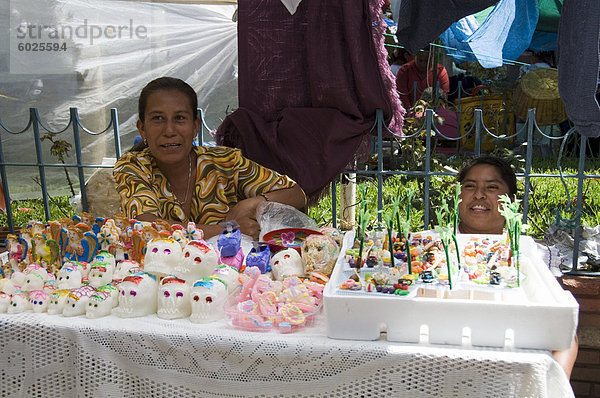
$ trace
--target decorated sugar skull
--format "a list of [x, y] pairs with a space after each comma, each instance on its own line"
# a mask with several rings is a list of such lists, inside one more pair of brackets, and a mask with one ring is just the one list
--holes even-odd
[[222, 264], [216, 267], [213, 274], [211, 276], [219, 279], [225, 282], [227, 286], [228, 294], [232, 294], [240, 285], [239, 278], [240, 274], [237, 268]]
[[0, 313], [3, 313], [7, 312], [11, 297], [9, 294], [4, 293], [0, 293]]
[[14, 285], [19, 287], [19, 288], [23, 286], [26, 280], [26, 274], [22, 271], [13, 271], [11, 278], [10, 278]]
[[124, 278], [122, 282], [118, 285], [119, 293], [119, 306], [112, 311], [117, 315], [124, 318], [133, 317], [138, 317], [156, 313], [157, 309], [157, 298], [158, 284], [156, 276], [146, 273], [138, 273]]
[[50, 295], [42, 290], [34, 290], [29, 293], [29, 300], [34, 313], [39, 313], [46, 312], [48, 308], [50, 301]]
[[322, 234], [330, 237], [335, 241], [338, 246], [338, 248], [341, 248], [343, 244], [344, 233], [340, 230], [331, 226], [324, 226], [319, 229], [319, 230]]
[[132, 260], [123, 260], [119, 262], [118, 262], [116, 266], [115, 271], [113, 275], [113, 279], [122, 279], [129, 275], [130, 275], [130, 269], [135, 268], [139, 268], [140, 264], [136, 261]]
[[275, 253], [271, 260], [271, 266], [273, 278], [277, 280], [283, 280], [284, 277], [289, 276], [299, 276], [304, 275], [304, 266], [300, 255], [296, 249], [288, 248]]
[[15, 314], [20, 313], [31, 310], [31, 305], [25, 294], [21, 293], [16, 293], [11, 297], [7, 312], [10, 314]]
[[221, 280], [214, 277], [207, 277], [195, 282], [191, 290], [191, 303], [192, 313], [190, 317], [190, 321], [196, 323], [207, 323], [216, 321], [224, 317], [224, 307], [227, 297], [227, 285]]
[[183, 251], [183, 261], [176, 265], [173, 274], [191, 283], [204, 277], [210, 276], [218, 265], [219, 257], [217, 250], [213, 246], [202, 240], [188, 242]]
[[84, 286], [72, 290], [67, 296], [65, 304], [62, 312], [63, 316], [68, 317], [83, 315], [86, 313], [87, 305], [91, 296], [91, 295], [95, 293], [95, 289], [90, 286]]
[[186, 281], [175, 276], [170, 275], [161, 280], [158, 295], [158, 307], [157, 314], [159, 318], [166, 319], [173, 319], [189, 317], [191, 313], [190, 294], [190, 289]]
[[62, 314], [68, 295], [71, 291], [67, 289], [63, 289], [61, 290], [57, 290], [51, 293], [50, 294], [50, 301], [47, 312], [52, 315], [58, 314]]
[[339, 251], [337, 245], [333, 239], [325, 235], [318, 235], [314, 234], [306, 237], [305, 241], [302, 244], [301, 255], [306, 274], [317, 272], [323, 274], [328, 277], [330, 277], [337, 259]]
[[182, 260], [182, 250], [180, 244], [172, 238], [158, 238], [151, 240], [148, 244], [146, 254], [144, 260], [144, 271], [161, 277], [174, 273], [175, 268]]
[[107, 292], [101, 292], [97, 291], [90, 296], [86, 309], [85, 313], [87, 318], [98, 318], [110, 315], [113, 308], [111, 294]]
[[42, 275], [38, 273], [33, 272], [33, 273], [26, 274], [25, 282], [21, 287], [21, 291], [27, 292], [37, 290], [42, 290], [44, 286], [45, 282]]
[[15, 284], [12, 280], [12, 279], [3, 278], [1, 281], [0, 285], [1, 285], [0, 291], [9, 295], [13, 295], [14, 294], [18, 291], [20, 291], [20, 286], [15, 285]]
[[113, 277], [113, 273], [114, 267], [108, 262], [100, 261], [102, 262], [95, 262], [92, 264], [90, 272], [88, 277], [90, 286], [97, 288], [104, 285], [108, 284], [112, 281]]
[[54, 279], [50, 279], [45, 282], [43, 287], [42, 290], [47, 293], [50, 294], [56, 290], [57, 290], [56, 284], [56, 280]]
[[41, 277], [43, 281], [45, 281], [51, 278], [53, 278], [53, 275], [48, 273], [46, 269], [40, 265], [36, 263], [31, 263], [26, 267], [24, 271], [26, 275], [36, 274], [40, 276]]
[[70, 262], [66, 262], [57, 273], [56, 286], [59, 290], [68, 289], [73, 289], [78, 288], [82, 286], [82, 280], [83, 276], [81, 267], [76, 264]]
[[111, 276], [114, 272], [116, 267], [116, 263], [115, 256], [112, 254], [106, 251], [100, 251], [96, 256], [93, 261], [90, 265], [90, 273], [95, 263], [101, 262], [106, 263], [105, 267], [111, 274]]

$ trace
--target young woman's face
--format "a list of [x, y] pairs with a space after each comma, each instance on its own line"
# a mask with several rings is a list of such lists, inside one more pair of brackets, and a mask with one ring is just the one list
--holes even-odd
[[179, 90], [159, 90], [148, 96], [144, 120], [137, 123], [137, 127], [143, 139], [147, 140], [149, 147], [159, 166], [176, 165], [188, 161], [193, 142], [199, 127], [200, 119], [194, 119], [195, 109], [193, 109], [187, 96]]
[[499, 202], [498, 197], [504, 194], [508, 194], [509, 190], [508, 186], [495, 166], [484, 164], [480, 164], [471, 168], [461, 183], [461, 201], [459, 205], [460, 229], [461, 233], [490, 234], [501, 234], [505, 223], [504, 217], [500, 213], [498, 209]]

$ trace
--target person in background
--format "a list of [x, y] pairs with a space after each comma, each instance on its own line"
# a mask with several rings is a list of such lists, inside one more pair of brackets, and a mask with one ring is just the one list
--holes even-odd
[[[415, 55], [414, 59], [401, 66], [396, 76], [396, 84], [402, 104], [405, 109], [410, 109], [421, 96], [426, 87], [434, 87], [434, 80], [438, 83], [440, 88], [447, 94], [449, 91], [449, 79], [447, 71], [443, 65], [437, 64], [435, 71], [436, 75], [434, 78], [434, 69], [432, 65], [433, 61], [430, 60], [430, 55], [429, 46], [420, 51]], [[415, 81], [417, 85], [415, 94], [414, 85]]]
[[[490, 156], [482, 156], [473, 159], [463, 165], [457, 177], [458, 181], [461, 185], [461, 190], [459, 208], [459, 232], [473, 234], [502, 234], [505, 222], [504, 217], [499, 213], [499, 196], [506, 194], [512, 199], [516, 198], [517, 191], [516, 176], [509, 163], [501, 158]], [[553, 351], [554, 357], [564, 370], [569, 379], [578, 353], [578, 342], [576, 336], [569, 350]]]
[[197, 116], [197, 97], [194, 89], [182, 80], [171, 77], [162, 77], [152, 81], [145, 86], [139, 97], [139, 117], [137, 127], [143, 140], [118, 160], [113, 169], [117, 190], [120, 194], [122, 211], [131, 219], [150, 222], [161, 219], [185, 225], [190, 221], [195, 222], [207, 238], [217, 235], [223, 230], [219, 223], [234, 220], [239, 224], [242, 233], [258, 239], [260, 227], [256, 219], [256, 206], [266, 201], [280, 202], [302, 210], [306, 204], [306, 196], [300, 186], [290, 178], [260, 165], [242, 156], [240, 150], [224, 147], [205, 147], [192, 145], [201, 123]]
[[[429, 104], [430, 108], [435, 105], [435, 113], [444, 120], [436, 125], [437, 130], [444, 136], [450, 138], [456, 138], [458, 133], [458, 118], [457, 113], [453, 110], [455, 106], [447, 101], [446, 93], [438, 89], [438, 97], [436, 102], [433, 94], [434, 90], [432, 87], [427, 87], [422, 94], [421, 99]], [[440, 136], [437, 141], [436, 152], [448, 155], [452, 155], [456, 153], [456, 141], [448, 140]]]
[[396, 76], [401, 66], [410, 61], [414, 58], [405, 48], [398, 47], [394, 49], [392, 62], [390, 66], [392, 73]]

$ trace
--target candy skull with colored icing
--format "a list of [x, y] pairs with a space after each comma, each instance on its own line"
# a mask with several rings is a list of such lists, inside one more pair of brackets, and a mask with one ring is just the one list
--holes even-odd
[[189, 317], [191, 313], [190, 294], [190, 289], [186, 281], [175, 276], [170, 275], [161, 280], [158, 295], [158, 304], [157, 317], [164, 319], [173, 319]]
[[321, 273], [328, 277], [330, 277], [338, 256], [339, 250], [334, 240], [329, 236], [313, 234], [306, 237], [305, 241], [302, 244], [301, 255], [306, 275], [315, 272]]
[[15, 294], [18, 291], [20, 291], [20, 286], [15, 285], [15, 283], [11, 280], [13, 279], [3, 278], [0, 282], [0, 291], [9, 295]]
[[87, 305], [92, 294], [95, 293], [95, 289], [90, 286], [83, 286], [76, 289], [71, 290], [67, 297], [63, 310], [63, 316], [68, 317], [82, 315], [86, 313]]
[[21, 293], [16, 293], [11, 297], [7, 312], [10, 314], [15, 314], [20, 313], [31, 310], [31, 305], [25, 294]]
[[129, 271], [133, 268], [139, 268], [140, 264], [136, 261], [132, 260], [123, 260], [119, 262], [118, 262], [116, 266], [115, 271], [113, 275], [113, 279], [118, 279], [116, 280], [122, 279], [131, 274]]
[[172, 238], [157, 238], [150, 241], [147, 246], [147, 249], [144, 260], [144, 271], [159, 276], [166, 276], [174, 273], [175, 268], [182, 260], [182, 250], [180, 244]]
[[11, 297], [9, 294], [4, 293], [0, 293], [0, 313], [3, 313], [7, 312]]
[[85, 313], [87, 318], [98, 318], [110, 315], [112, 311], [113, 307], [112, 301], [111, 294], [107, 292], [98, 291], [93, 293], [89, 299]]
[[277, 280], [283, 280], [284, 277], [289, 276], [299, 276], [304, 275], [304, 266], [300, 255], [296, 249], [288, 248], [275, 253], [271, 260], [271, 265], [273, 278]]
[[183, 261], [176, 265], [173, 274], [191, 283], [197, 280], [211, 275], [214, 271], [218, 264], [219, 259], [219, 255], [217, 251], [213, 246], [202, 240], [196, 240], [188, 243], [183, 250]]
[[224, 317], [224, 307], [227, 297], [227, 287], [223, 281], [217, 278], [212, 277], [209, 277], [196, 281], [193, 285], [190, 293], [192, 313], [190, 317], [190, 321], [196, 323], [207, 323], [216, 321]]
[[45, 282], [42, 275], [38, 273], [33, 272], [33, 273], [26, 274], [25, 282], [21, 287], [21, 291], [27, 292], [37, 290], [42, 290], [44, 286]]
[[[16, 288], [17, 286], [20, 291], [20, 289], [24, 284], [26, 280], [27, 276], [26, 275], [23, 271], [13, 271], [13, 272], [10, 279]], [[13, 294], [8, 292], [4, 291], [7, 293], [11, 294]]]
[[119, 306], [112, 311], [116, 315], [124, 318], [133, 317], [139, 317], [156, 313], [157, 309], [157, 298], [158, 284], [156, 276], [146, 273], [138, 273], [124, 278], [122, 282], [118, 285], [119, 293]]
[[102, 261], [98, 262], [94, 262], [91, 266], [91, 269], [88, 277], [90, 286], [97, 288], [104, 285], [108, 284], [112, 281], [113, 277], [113, 273], [114, 267], [109, 262]]
[[52, 315], [58, 314], [62, 314], [67, 298], [67, 297], [71, 290], [65, 289], [61, 290], [56, 290], [50, 294], [50, 301], [47, 312]]
[[116, 260], [114, 255], [106, 251], [100, 251], [96, 256], [93, 261], [90, 265], [90, 273], [94, 264], [100, 262], [107, 263], [105, 267], [111, 274], [111, 276], [114, 272], [116, 267]]
[[240, 281], [239, 280], [240, 274], [237, 268], [223, 264], [216, 267], [213, 274], [211, 276], [219, 279], [225, 282], [227, 286], [228, 294], [232, 294], [240, 285]]
[[53, 274], [48, 273], [46, 269], [40, 265], [36, 263], [31, 263], [26, 267], [24, 271], [26, 275], [36, 274], [40, 276], [41, 277], [43, 281], [44, 281], [55, 278]]
[[68, 289], [73, 289], [81, 287], [83, 275], [81, 266], [71, 262], [66, 262], [60, 269], [57, 274], [56, 281], [56, 286], [59, 290]]
[[34, 313], [39, 313], [46, 312], [48, 308], [50, 301], [50, 295], [42, 290], [34, 290], [29, 293], [29, 300]]
[[117, 287], [113, 286], [113, 284], [107, 284], [109, 285], [104, 285], [97, 288], [97, 292], [105, 292], [109, 294], [109, 301], [113, 308], [118, 306], [119, 298], [119, 291]]

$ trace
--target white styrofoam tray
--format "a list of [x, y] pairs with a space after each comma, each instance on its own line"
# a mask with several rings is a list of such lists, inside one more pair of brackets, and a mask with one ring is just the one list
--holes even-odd
[[[523, 262], [521, 268], [526, 276], [520, 287], [523, 300], [505, 302], [486, 300], [435, 298], [390, 295], [362, 292], [347, 294], [338, 288], [346, 278], [348, 265], [344, 259], [344, 252], [353, 245], [354, 232], [346, 232], [343, 246], [330, 280], [324, 291], [324, 306], [328, 337], [338, 339], [375, 340], [380, 338], [382, 332], [388, 341], [419, 343], [557, 350], [569, 348], [576, 333], [579, 306], [571, 293], [562, 289], [537, 252], [536, 244], [531, 237], [521, 236], [522, 255], [530, 260]], [[459, 246], [468, 236], [464, 235], [459, 241]]]

